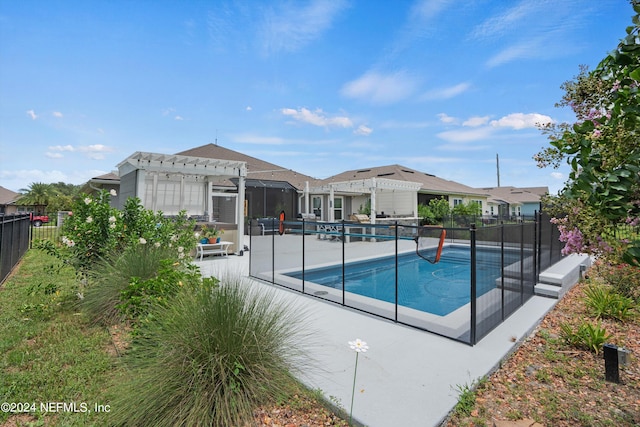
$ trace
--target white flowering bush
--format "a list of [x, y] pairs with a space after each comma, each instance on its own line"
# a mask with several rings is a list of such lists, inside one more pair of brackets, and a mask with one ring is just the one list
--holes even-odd
[[100, 259], [115, 253], [121, 253], [128, 247], [139, 245], [151, 245], [169, 249], [170, 258], [180, 261], [187, 261], [186, 253], [195, 248], [196, 239], [193, 233], [194, 223], [186, 218], [184, 212], [173, 218], [165, 218], [162, 213], [144, 209], [137, 198], [128, 198], [122, 211], [110, 206], [109, 199], [116, 194], [114, 189], [109, 192], [102, 191], [92, 196], [81, 196], [73, 207], [73, 214], [63, 223], [62, 243], [72, 264], [82, 271], [86, 271]]

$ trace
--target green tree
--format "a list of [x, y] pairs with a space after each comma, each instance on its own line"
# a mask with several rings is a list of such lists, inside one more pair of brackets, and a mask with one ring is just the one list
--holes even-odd
[[454, 206], [451, 213], [454, 215], [463, 216], [478, 215], [482, 215], [481, 205], [476, 202], [472, 201], [466, 204], [461, 203]]
[[418, 205], [418, 215], [421, 219], [423, 224], [433, 225], [434, 224], [442, 223], [443, 219], [449, 215], [451, 211], [448, 201], [443, 197], [436, 199], [431, 199], [428, 205], [422, 204]]
[[[563, 86], [565, 93], [561, 106], [569, 106], [574, 110], [577, 120], [573, 125], [564, 124], [544, 130], [549, 133], [551, 147], [543, 151], [536, 156], [540, 166], [558, 166], [564, 159], [571, 166], [569, 180], [561, 194], [571, 210], [565, 212], [565, 216], [559, 219], [564, 240], [577, 250], [599, 253], [608, 252], [612, 243], [617, 246], [621, 244], [610, 230], [623, 223], [637, 225], [640, 221], [640, 148], [638, 144], [639, 116], [640, 112], [638, 94], [640, 79], [640, 1], [632, 0], [632, 4], [635, 14], [632, 19], [633, 25], [626, 28], [626, 36], [612, 53], [602, 60], [594, 71], [589, 72], [583, 67], [577, 78]], [[626, 246], [623, 260], [640, 265], [640, 242], [637, 238]]]
[[81, 186], [62, 182], [50, 184], [56, 190], [56, 195], [50, 201], [48, 208], [48, 212], [67, 211], [71, 211], [74, 203], [74, 199], [78, 197], [80, 192]]
[[42, 213], [47, 212], [47, 207], [57, 194], [55, 189], [51, 184], [39, 183], [33, 183], [26, 189], [21, 189], [19, 190], [22, 195], [17, 202], [20, 206], [33, 206], [36, 211]]

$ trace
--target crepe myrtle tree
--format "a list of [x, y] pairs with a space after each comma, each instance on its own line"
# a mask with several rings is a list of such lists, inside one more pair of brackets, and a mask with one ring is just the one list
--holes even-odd
[[637, 226], [640, 222], [640, 145], [638, 141], [639, 120], [640, 46], [640, 0], [632, 0], [631, 4], [634, 10], [633, 25], [626, 28], [626, 35], [615, 49], [600, 62], [594, 71], [589, 72], [583, 66], [579, 75], [572, 81], [564, 84], [565, 95], [559, 106], [570, 106], [576, 114], [577, 123], [546, 126], [543, 130], [549, 135], [550, 146], [534, 156], [540, 167], [551, 166], [557, 167], [565, 160], [571, 168], [569, 179], [555, 204], [564, 207], [564, 216], [557, 217], [555, 221], [561, 225], [561, 239], [568, 243], [565, 252], [584, 252], [604, 255], [612, 253], [614, 247], [622, 247], [622, 259], [626, 262], [640, 266], [640, 238], [631, 234], [621, 237], [614, 230], [622, 224]]

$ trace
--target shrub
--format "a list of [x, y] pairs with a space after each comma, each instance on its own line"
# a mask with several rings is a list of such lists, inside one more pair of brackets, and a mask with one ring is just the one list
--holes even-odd
[[597, 318], [610, 318], [621, 321], [625, 321], [629, 319], [634, 315], [632, 310], [636, 307], [634, 300], [619, 294], [611, 288], [607, 286], [593, 284], [586, 287], [584, 291], [584, 301], [589, 314]]
[[602, 278], [620, 294], [633, 299], [636, 301], [640, 301], [640, 267], [633, 266], [628, 264], [622, 263], [623, 264], [609, 265], [602, 274]]
[[588, 350], [598, 354], [604, 343], [611, 338], [611, 335], [607, 333], [605, 329], [599, 324], [595, 326], [589, 323], [583, 322], [578, 327], [577, 331], [574, 331], [574, 327], [567, 323], [563, 323], [560, 325], [561, 329], [561, 336], [565, 341], [568, 344], [574, 347]]
[[110, 193], [103, 191], [93, 196], [82, 195], [73, 207], [73, 214], [63, 223], [63, 235], [61, 239], [66, 249], [68, 259], [79, 271], [86, 272], [92, 269], [93, 265], [114, 252], [121, 252], [126, 248], [140, 243], [174, 249], [173, 259], [186, 262], [190, 251], [195, 248], [196, 240], [194, 233], [195, 221], [188, 220], [184, 211], [174, 217], [164, 217], [162, 213], [144, 209], [137, 198], [129, 198], [125, 203], [122, 212], [109, 205]]
[[188, 288], [181, 290], [171, 304], [153, 311], [154, 321], [145, 323], [142, 332], [134, 342], [134, 348], [129, 355], [131, 377], [126, 383], [117, 385], [117, 394], [112, 406], [119, 410], [112, 412], [112, 422], [117, 425], [138, 426], [152, 425], [157, 426], [192, 425], [229, 426], [251, 425], [256, 407], [284, 394], [295, 382], [289, 373], [309, 363], [309, 356], [305, 351], [307, 333], [301, 332], [308, 327], [302, 312], [276, 299], [273, 293], [261, 293], [251, 289], [240, 279], [221, 280], [220, 286], [212, 290]]
[[110, 325], [124, 320], [123, 311], [119, 308], [122, 301], [123, 292], [126, 291], [131, 282], [135, 278], [134, 282], [144, 282], [157, 276], [163, 261], [170, 257], [171, 249], [145, 245], [135, 245], [125, 249], [123, 253], [106, 258], [102, 258], [95, 266], [89, 274], [86, 287], [80, 290], [81, 298], [79, 304], [93, 322], [99, 324]]
[[130, 320], [137, 320], [149, 314], [155, 306], [164, 306], [174, 297], [183, 286], [197, 287], [202, 284], [210, 287], [218, 283], [216, 278], [202, 278], [199, 268], [193, 265], [183, 267], [180, 263], [176, 263], [171, 260], [165, 259], [160, 261], [159, 269], [156, 275], [145, 280], [138, 277], [132, 277], [128, 285], [120, 293], [120, 304], [116, 307]]

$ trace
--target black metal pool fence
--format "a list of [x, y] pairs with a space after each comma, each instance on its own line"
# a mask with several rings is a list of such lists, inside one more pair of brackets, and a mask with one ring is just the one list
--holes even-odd
[[0, 283], [1, 285], [29, 248], [30, 242], [30, 219], [29, 214], [18, 214], [14, 215], [0, 215]]
[[[474, 224], [467, 228], [447, 227], [445, 246], [455, 246], [457, 251], [468, 255], [456, 260], [456, 267], [444, 267], [432, 273], [438, 279], [437, 290], [423, 291], [423, 298], [458, 299], [456, 308], [445, 314], [436, 314], [411, 307], [400, 298], [415, 290], [410, 287], [422, 286], [412, 277], [415, 273], [399, 267], [401, 255], [415, 253], [421, 226], [409, 220], [392, 221], [381, 224], [365, 224], [343, 221], [331, 223], [307, 220], [285, 221], [281, 224], [275, 217], [267, 231], [256, 223], [250, 223], [250, 276], [324, 300], [473, 345], [479, 341], [533, 296], [539, 273], [562, 258], [558, 231], [545, 214], [536, 214], [534, 221], [511, 224], [501, 224], [478, 227]], [[362, 261], [374, 266], [384, 259], [391, 262], [393, 273], [388, 284], [365, 280], [358, 286], [387, 287], [386, 292], [393, 297], [391, 302], [362, 296], [368, 292], [350, 292], [345, 285], [345, 278], [362, 267]], [[305, 275], [326, 267], [332, 267], [333, 279], [337, 286], [324, 286], [307, 279]], [[468, 269], [468, 284], [465, 271], [462, 285], [464, 293], [449, 286], [453, 280], [460, 281], [451, 271], [457, 268]], [[438, 239], [433, 238], [433, 245], [437, 247]]]

